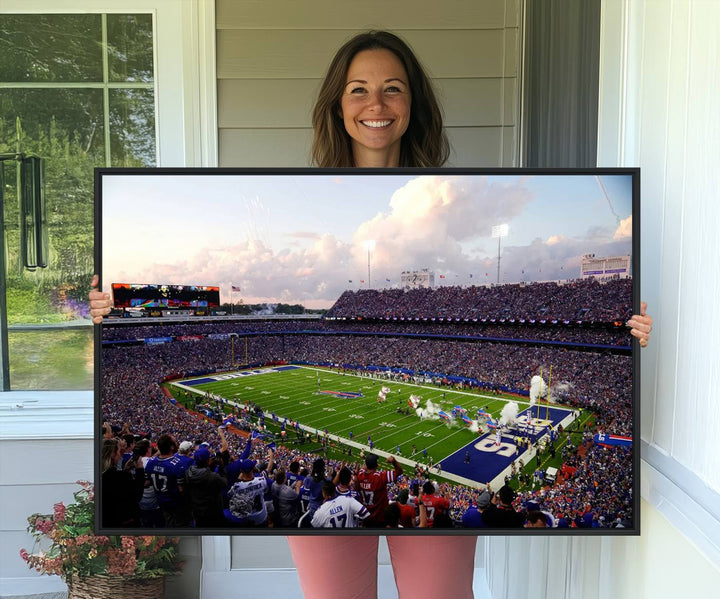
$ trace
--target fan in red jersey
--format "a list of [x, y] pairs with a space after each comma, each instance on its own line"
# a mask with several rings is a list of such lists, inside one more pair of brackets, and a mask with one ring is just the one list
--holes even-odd
[[433, 527], [434, 521], [436, 519], [449, 511], [450, 505], [449, 494], [438, 495], [434, 484], [430, 481], [426, 481], [423, 487], [423, 494], [421, 498], [422, 505], [426, 505], [428, 522], [428, 527]]
[[384, 512], [389, 503], [387, 490], [387, 486], [400, 478], [403, 472], [402, 467], [392, 455], [387, 458], [388, 463], [393, 466], [393, 470], [378, 471], [378, 458], [376, 454], [368, 453], [365, 458], [366, 467], [359, 470], [357, 477], [357, 483], [361, 501], [367, 508], [371, 515], [366, 521], [366, 525], [370, 527], [384, 527]]

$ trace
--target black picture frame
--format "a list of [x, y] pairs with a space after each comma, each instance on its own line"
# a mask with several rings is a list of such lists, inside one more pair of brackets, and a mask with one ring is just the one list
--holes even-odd
[[[389, 181], [394, 177], [404, 181], [425, 178], [433, 178], [445, 180], [475, 178], [494, 181], [505, 178], [514, 184], [539, 178], [545, 180], [570, 181], [582, 178], [595, 179], [598, 183], [598, 192], [593, 203], [606, 203], [603, 209], [610, 212], [620, 226], [621, 220], [631, 232], [629, 266], [631, 273], [631, 297], [624, 299], [624, 307], [631, 306], [633, 313], [639, 313], [640, 247], [640, 170], [636, 168], [553, 169], [479, 168], [407, 169], [377, 169], [217, 168], [170, 168], [140, 169], [98, 168], [95, 172], [95, 237], [96, 241], [95, 264], [96, 271], [100, 276], [101, 284], [120, 283], [194, 285], [216, 285], [213, 281], [197, 280], [196, 272], [190, 270], [182, 280], [108, 280], [116, 274], [105, 262], [109, 253], [105, 245], [107, 237], [107, 228], [112, 222], [108, 202], [122, 202], [121, 210], [129, 217], [125, 223], [150, 222], [159, 230], [172, 227], [172, 211], [158, 212], [152, 203], [140, 199], [130, 190], [125, 194], [125, 183], [131, 179], [145, 181], [170, 180], [184, 182], [197, 177], [218, 181], [229, 181], [234, 177], [283, 181], [309, 181], [332, 178], [352, 181], [354, 186], [362, 188], [371, 180]], [[108, 347], [108, 339], [104, 337], [104, 331], [121, 327], [153, 326], [164, 327], [162, 317], [154, 318], [138, 318], [106, 319], [105, 324], [95, 327], [95, 471], [97, 484], [96, 507], [96, 532], [103, 534], [138, 534], [159, 533], [172, 536], [233, 534], [274, 535], [302, 534], [307, 535], [350, 534], [370, 535], [385, 534], [411, 535], [415, 534], [508, 535], [640, 535], [640, 506], [639, 495], [640, 456], [637, 445], [626, 453], [631, 481], [624, 489], [626, 509], [620, 514], [612, 527], [596, 527], [588, 521], [582, 522], [588, 526], [537, 529], [525, 528], [434, 528], [412, 529], [362, 528], [340, 529], [238, 527], [230, 523], [226, 526], [198, 527], [185, 526], [154, 529], [103, 525], [104, 511], [104, 493], [101, 460], [103, 422], [106, 416], [103, 409], [103, 374], [105, 354], [103, 347]], [[629, 391], [626, 387], [622, 393], [630, 392], [630, 422], [624, 422], [623, 428], [631, 431], [631, 446], [639, 440], [640, 407], [639, 396], [640, 366], [637, 342], [630, 337], [625, 322], [628, 315], [626, 309], [622, 314], [623, 319], [615, 322], [617, 336], [626, 338], [630, 346], [609, 347], [608, 343], [587, 344], [605, 348], [582, 347], [583, 351], [589, 354], [595, 352], [600, 360], [602, 355], [621, 355], [624, 359], [617, 362], [631, 368]], [[567, 345], [554, 345], [548, 339], [492, 337], [492, 343], [501, 344], [500, 338], [519, 347], [555, 347], [558, 352], [576, 351], [584, 343], [577, 340], [586, 332], [579, 316], [565, 325], [568, 331], [574, 328], [575, 341], [567, 342], [576, 350], [569, 350]], [[211, 198], [213, 191], [192, 201], [187, 200], [189, 196], [179, 197], [176, 205], [179, 212], [190, 212], [196, 215], [197, 226], [203, 226], [208, 213], [213, 213]], [[620, 178], [630, 197], [623, 197], [623, 207], [630, 206], [631, 221], [615, 210], [612, 194], [602, 184], [603, 178]], [[589, 216], [583, 216], [582, 211], [588, 207], [578, 199], [579, 210], [551, 213], [550, 218], [562, 229], [561, 223], [579, 220], [590, 231], [594, 224]], [[296, 210], [304, 211], [313, 210], [311, 197], [305, 188], [297, 187]], [[121, 346], [128, 350], [150, 344], [152, 339], [145, 331], [142, 337], [132, 337], [136, 341], [113, 344], [116, 348]], [[153, 245], [154, 240], [143, 237], [135, 242], [147, 245], [149, 257], [155, 253], [163, 254], [164, 250]], [[494, 322], [492, 326], [521, 326], [519, 322]], [[600, 367], [596, 374], [600, 379], [614, 374]], [[171, 339], [170, 343], [178, 343], [177, 334], [160, 335]], [[419, 335], [427, 341], [434, 333], [422, 331]], [[139, 276], [142, 271], [129, 269], [130, 278]], [[596, 496], [610, 492], [600, 484]], [[218, 223], [229, 216], [216, 211]], [[335, 276], [342, 280], [350, 280], [336, 269]], [[419, 266], [408, 267], [407, 272], [420, 272]], [[623, 480], [606, 481], [612, 484], [627, 483], [627, 477]], [[560, 329], [564, 323], [543, 323]], [[498, 280], [500, 276], [500, 249], [497, 260]], [[535, 241], [526, 234], [527, 248]], [[486, 286], [490, 277], [487, 270], [482, 286]], [[188, 232], [178, 230], [177, 234], [188, 238]], [[508, 318], [520, 319], [520, 315], [508, 313]], [[567, 206], [573, 199], [565, 198], [562, 205]], [[167, 403], [167, 409], [175, 409], [177, 404]], [[502, 200], [502, 189], [493, 192]], [[128, 243], [132, 243], [132, 231], [128, 231]], [[113, 402], [122, 401], [121, 397], [113, 396]], [[558, 196], [562, 195], [562, 186], [559, 182]], [[535, 322], [536, 330], [540, 331], [541, 323]], [[506, 285], [520, 285], [519, 280]], [[464, 323], [452, 322], [462, 328]], [[117, 214], [118, 205], [114, 207], [113, 213]], [[400, 334], [398, 328], [391, 336]], [[596, 231], [598, 236], [608, 233]], [[592, 331], [594, 326], [589, 326], [586, 331]], [[607, 433], [612, 435], [613, 430], [608, 428]], [[582, 491], [573, 487], [573, 493]], [[529, 279], [523, 286], [532, 284]], [[368, 249], [368, 273], [370, 259]], [[424, 325], [421, 320], [418, 331]], [[379, 319], [375, 324], [382, 324]]]

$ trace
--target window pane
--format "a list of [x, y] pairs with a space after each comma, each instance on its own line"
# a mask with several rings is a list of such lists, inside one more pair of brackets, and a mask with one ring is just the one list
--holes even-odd
[[[155, 145], [154, 89], [103, 89], [102, 49], [102, 16], [97, 15], [3, 15], [0, 19], [0, 83], [48, 82], [49, 88], [0, 88], [0, 153], [21, 153], [40, 156], [45, 162], [44, 183], [49, 249], [49, 267], [27, 270], [22, 263], [15, 159], [2, 162], [4, 184], [2, 241], [5, 245], [9, 336], [10, 383], [12, 389], [92, 389], [92, 328], [89, 322], [87, 295], [94, 267], [94, 166], [108, 166], [107, 149], [114, 165], [155, 166]], [[152, 15], [108, 15], [108, 58], [114, 82], [151, 83], [153, 79]], [[93, 88], [78, 88], [77, 83], [93, 83]], [[71, 88], [62, 87], [67, 82], [76, 84]], [[104, 125], [109, 119], [111, 132]]]
[[[19, 119], [21, 130], [19, 137], [21, 151], [45, 158], [45, 196], [50, 249], [50, 262], [48, 268], [31, 272], [24, 269], [21, 260], [17, 192], [15, 184], [16, 162], [4, 162], [5, 182], [4, 222], [7, 253], [8, 303], [8, 318], [10, 323], [45, 323], [73, 319], [79, 316], [74, 302], [82, 295], [80, 288], [87, 285], [87, 277], [92, 274], [93, 252], [93, 167], [104, 163], [104, 128], [102, 90], [62, 89], [4, 90], [0, 103], [0, 152], [15, 152], [18, 136], [16, 125]], [[32, 306], [25, 301], [13, 301], [14, 294], [22, 294], [27, 289], [33, 289]]]
[[0, 82], [102, 82], [101, 15], [74, 14], [38, 15], [13, 15], [3, 14], [0, 19]]
[[45, 331], [9, 331], [9, 351], [11, 356], [10, 369], [10, 380], [14, 390], [40, 389], [45, 390], [68, 390], [93, 389], [93, 328], [88, 326], [83, 329], [53, 329]]
[[110, 131], [112, 166], [131, 167], [148, 167], [156, 165], [154, 98], [154, 90], [138, 89], [122, 90], [112, 89], [110, 93]]
[[113, 82], [153, 82], [153, 46], [152, 15], [148, 14], [138, 15], [113, 15], [107, 15], [109, 80]]
[[102, 89], [52, 88], [54, 89], [3, 89], [0, 93], [0, 152], [15, 151], [17, 146], [16, 119], [19, 119], [23, 134], [20, 150], [27, 152], [33, 152], [45, 158], [62, 157], [70, 146], [90, 156], [100, 166], [104, 160], [104, 130]]

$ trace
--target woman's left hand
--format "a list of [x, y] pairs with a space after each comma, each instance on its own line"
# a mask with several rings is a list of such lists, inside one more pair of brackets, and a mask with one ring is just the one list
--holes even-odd
[[640, 315], [633, 315], [630, 320], [626, 323], [631, 329], [631, 334], [638, 339], [641, 347], [646, 347], [648, 343], [653, 321], [652, 317], [646, 314], [646, 310], [647, 306], [646, 302], [641, 302], [641, 311]]

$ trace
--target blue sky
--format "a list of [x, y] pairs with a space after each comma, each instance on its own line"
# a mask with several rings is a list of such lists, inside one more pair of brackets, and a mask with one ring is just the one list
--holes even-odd
[[[267, 175], [185, 174], [103, 175], [102, 215], [103, 281], [106, 289], [111, 282], [219, 285], [223, 301], [229, 300], [231, 284], [243, 290], [232, 298], [250, 303], [267, 302], [302, 303], [310, 307], [329, 307], [346, 288], [399, 286], [400, 271], [427, 268], [435, 273], [436, 284], [483, 284], [497, 281], [498, 240], [490, 238], [492, 225], [508, 224], [508, 236], [501, 240], [501, 282], [566, 279], [578, 276], [581, 255], [613, 256], [631, 254], [631, 175], [602, 176], [599, 181], [594, 175], [450, 175], [438, 170], [435, 175], [394, 175], [296, 173]], [[370, 256], [371, 275], [368, 280], [366, 239], [376, 241]]]

